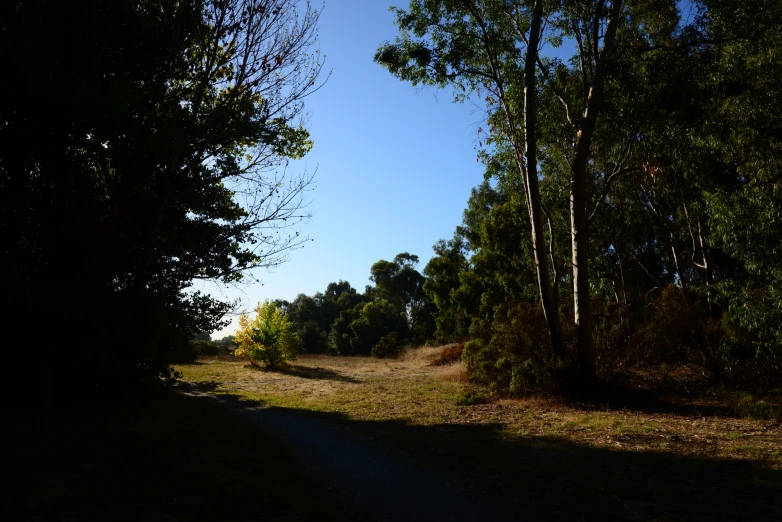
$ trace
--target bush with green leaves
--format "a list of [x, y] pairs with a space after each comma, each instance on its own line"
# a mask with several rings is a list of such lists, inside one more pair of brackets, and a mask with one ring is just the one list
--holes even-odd
[[379, 343], [383, 337], [393, 332], [397, 333], [399, 341], [407, 338], [408, 328], [407, 320], [403, 312], [390, 302], [383, 298], [373, 302], [367, 303], [361, 308], [357, 318], [349, 324], [353, 334], [350, 341], [353, 353], [367, 355], [371, 353], [373, 347]]
[[218, 342], [214, 341], [200, 340], [191, 340], [189, 343], [190, 348], [197, 356], [206, 355], [216, 355], [221, 351], [221, 346]]
[[396, 358], [404, 352], [404, 347], [399, 344], [399, 336], [397, 332], [390, 332], [382, 337], [378, 343], [371, 349], [371, 356], [378, 358]]
[[533, 304], [511, 302], [498, 307], [493, 320], [475, 321], [471, 330], [474, 339], [465, 344], [462, 357], [471, 380], [488, 385], [494, 391], [500, 393], [522, 394], [533, 391], [553, 391], [561, 388], [566, 380], [563, 365], [553, 357], [548, 349], [548, 335], [545, 322], [540, 307]]
[[240, 356], [247, 356], [254, 366], [258, 366], [259, 361], [269, 367], [274, 367], [294, 359], [296, 355], [296, 335], [290, 322], [273, 302], [267, 301], [255, 307], [256, 317], [252, 320], [244, 312], [239, 319], [239, 328], [234, 339], [238, 345], [235, 355]]
[[323, 353], [327, 351], [328, 347], [328, 337], [316, 322], [311, 320], [305, 322], [299, 326], [297, 333], [297, 351], [307, 353]]

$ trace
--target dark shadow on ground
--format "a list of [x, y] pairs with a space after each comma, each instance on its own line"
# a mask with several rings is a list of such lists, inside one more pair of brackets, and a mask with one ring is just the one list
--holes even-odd
[[1, 466], [9, 484], [0, 490], [0, 519], [11, 521], [96, 521], [202, 522], [225, 521], [245, 522], [263, 520], [268, 522], [361, 520], [345, 509], [324, 483], [313, 478], [284, 444], [259, 430], [249, 422], [205, 396], [191, 397], [168, 392], [138, 400], [69, 405], [47, 410], [28, 410], [7, 414], [0, 439], [5, 449]]
[[597, 391], [589, 396], [583, 396], [576, 399], [565, 398], [564, 402], [574, 408], [592, 411], [602, 411], [627, 410], [652, 414], [662, 413], [688, 417], [708, 417], [715, 416], [735, 418], [743, 417], [735, 409], [723, 404], [695, 404], [694, 400], [698, 396], [690, 396], [652, 389], [645, 389], [615, 384]]
[[215, 391], [221, 384], [220, 382], [214, 381], [188, 382], [178, 381], [174, 383], [174, 388], [178, 388], [183, 389], [187, 391], [203, 393], [207, 393]]
[[[266, 421], [273, 431], [285, 431], [285, 424], [298, 433], [280, 433], [284, 439], [293, 440], [297, 437], [317, 446], [319, 437], [328, 438], [328, 429], [410, 457], [444, 473], [459, 477], [472, 488], [475, 498], [493, 499], [511, 506], [511, 520], [523, 515], [535, 520], [684, 520], [690, 521], [782, 520], [782, 472], [756, 461], [688, 457], [671, 452], [631, 451], [628, 444], [612, 449], [583, 446], [564, 439], [542, 436], [513, 437], [504, 432], [500, 424], [447, 424], [423, 426], [394, 421], [356, 421], [337, 413], [322, 413], [282, 408], [258, 408], [258, 402], [240, 400], [233, 396], [220, 396], [219, 400]], [[344, 472], [354, 474], [348, 483], [363, 486], [375, 479], [363, 471], [371, 463], [363, 462], [350, 463], [350, 450], [329, 443], [325, 451]], [[436, 504], [445, 501], [433, 485], [417, 492], [420, 502]], [[461, 493], [455, 489], [450, 500], [458, 509]], [[778, 429], [773, 436], [782, 436]]]
[[313, 367], [289, 364], [273, 367], [264, 367], [260, 368], [250, 365], [245, 366], [262, 372], [277, 373], [308, 379], [319, 380], [328, 380], [353, 383], [361, 382], [360, 381], [348, 376], [342, 374], [336, 371], [319, 367]]
[[[718, 398], [713, 392], [716, 382], [713, 378], [689, 378], [679, 379], [650, 372], [643, 374], [634, 374], [626, 372], [616, 374], [600, 383], [595, 391], [589, 394], [580, 393], [577, 397], [563, 397], [562, 402], [573, 408], [591, 411], [607, 411], [626, 410], [654, 414], [667, 414], [688, 417], [710, 417], [715, 416], [733, 418], [742, 418], [747, 415], [739, 410], [724, 397]], [[772, 399], [774, 403], [779, 401]]]

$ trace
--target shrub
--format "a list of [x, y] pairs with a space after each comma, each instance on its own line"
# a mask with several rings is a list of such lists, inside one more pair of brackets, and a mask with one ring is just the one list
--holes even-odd
[[492, 390], [503, 393], [521, 394], [532, 391], [550, 391], [559, 389], [564, 385], [565, 373], [563, 365], [552, 355], [544, 317], [538, 305], [523, 303], [507, 303], [497, 308], [494, 321], [477, 321], [473, 326], [471, 333], [477, 337], [464, 345], [463, 359], [471, 380], [489, 385]]
[[430, 363], [430, 366], [440, 366], [452, 364], [462, 360], [462, 356], [464, 344], [445, 346], [436, 359]]
[[378, 343], [371, 349], [371, 356], [378, 358], [396, 358], [405, 350], [398, 344], [399, 337], [397, 332], [390, 332], [382, 337]]
[[195, 362], [199, 354], [195, 346], [193, 341], [189, 341], [179, 340], [181, 341], [171, 343], [168, 356], [168, 361], [175, 364], [187, 364]]
[[314, 353], [325, 353], [328, 349], [328, 337], [325, 332], [321, 329], [315, 321], [307, 321], [300, 326], [297, 335], [297, 347], [299, 352]]
[[469, 406], [488, 403], [488, 400], [484, 396], [478, 393], [473, 390], [466, 390], [456, 401], [456, 406]]
[[213, 341], [197, 340], [192, 340], [188, 343], [191, 349], [197, 356], [208, 355], [217, 355], [221, 349], [221, 345], [218, 343]]
[[248, 357], [254, 366], [261, 362], [270, 367], [277, 366], [287, 361], [295, 359], [295, 347], [296, 337], [290, 322], [274, 303], [267, 301], [262, 305], [259, 303], [255, 310], [257, 314], [254, 320], [250, 320], [244, 312], [239, 319], [239, 329], [236, 334], [235, 341], [238, 345], [235, 355]]
[[670, 284], [660, 295], [650, 303], [651, 315], [636, 331], [630, 340], [631, 356], [637, 364], [648, 365], [688, 362], [706, 366], [709, 358], [706, 327], [707, 319], [704, 306], [697, 306], [697, 296], [691, 292], [685, 292]]
[[350, 339], [352, 353], [359, 354], [370, 354], [373, 347], [377, 345], [383, 337], [395, 331], [400, 339], [407, 338], [407, 321], [403, 313], [395, 306], [387, 300], [381, 299], [363, 305], [360, 309], [358, 315], [350, 324], [350, 329], [353, 335]]
[[768, 398], [762, 399], [757, 398], [750, 394], [745, 392], [734, 392], [727, 395], [728, 400], [733, 403], [735, 411], [740, 415], [744, 417], [762, 420], [782, 420], [782, 402], [777, 398], [774, 400]]

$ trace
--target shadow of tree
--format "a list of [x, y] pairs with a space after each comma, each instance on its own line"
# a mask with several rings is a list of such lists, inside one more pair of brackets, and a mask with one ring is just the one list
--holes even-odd
[[[436, 469], [460, 477], [482, 495], [507, 501], [513, 508], [513, 518], [521, 514], [547, 520], [782, 520], [782, 472], [763, 462], [733, 459], [704, 458], [665, 451], [637, 451], [628, 442], [614, 449], [581, 445], [565, 439], [548, 436], [515, 436], [505, 431], [502, 424], [461, 424], [415, 425], [400, 421], [358, 421], [341, 414], [272, 407], [257, 409], [258, 403], [229, 396], [221, 398], [252, 414], [275, 416], [275, 426], [284, 425], [286, 419], [299, 419], [299, 436], [311, 438], [310, 445], [317, 444], [317, 438], [329, 438], [328, 430], [340, 429], [352, 436], [356, 433], [364, 440], [407, 455]], [[340, 454], [339, 444], [327, 440], [327, 452], [337, 462], [350, 462], [350, 454]], [[424, 503], [442, 502], [430, 484], [420, 496]], [[361, 479], [364, 463], [358, 462], [350, 472]]]
[[602, 389], [589, 396], [581, 397], [577, 399], [564, 399], [565, 403], [574, 408], [590, 411], [626, 410], [651, 414], [661, 413], [689, 417], [693, 416], [704, 417], [716, 416], [736, 418], [742, 416], [732, 408], [724, 404], [697, 404], [693, 402], [693, 396], [686, 396], [679, 394], [666, 393], [660, 390], [639, 388], [620, 383]]
[[352, 522], [362, 520], [353, 516], [320, 481], [314, 479], [285, 446], [205, 396], [195, 397], [169, 393], [157, 393], [124, 401], [64, 404], [52, 409], [21, 409], [6, 416], [3, 443], [14, 450], [3, 455], [3, 472], [9, 479], [1, 494], [3, 520], [35, 522], [44, 520], [187, 522], [238, 521], [263, 520], [267, 522], [312, 521]]
[[247, 368], [263, 372], [276, 373], [293, 376], [306, 379], [321, 380], [328, 380], [352, 383], [357, 383], [361, 381], [327, 368], [305, 366], [299, 365], [287, 364], [271, 367], [258, 367], [251, 365], [244, 366]]
[[192, 382], [178, 381], [173, 384], [174, 388], [187, 392], [208, 393], [216, 391], [222, 383], [215, 381], [208, 381]]

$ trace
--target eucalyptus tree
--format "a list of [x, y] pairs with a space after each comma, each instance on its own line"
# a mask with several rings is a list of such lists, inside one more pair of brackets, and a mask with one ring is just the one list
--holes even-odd
[[385, 300], [398, 308], [407, 318], [409, 328], [413, 342], [422, 343], [427, 341], [434, 330], [434, 321], [431, 315], [431, 304], [424, 290], [425, 277], [416, 269], [419, 260], [418, 256], [406, 252], [396, 255], [393, 261], [381, 260], [372, 265], [370, 280], [376, 284], [371, 292], [376, 298]]
[[[555, 355], [567, 358], [553, 285], [545, 227], [550, 220], [541, 201], [540, 183], [557, 162], [566, 164], [569, 200], [570, 233], [576, 356], [582, 383], [588, 387], [594, 379], [595, 353], [590, 339], [589, 222], [595, 208], [605, 201], [614, 180], [636, 167], [633, 153], [639, 121], [637, 110], [621, 127], [620, 135], [602, 136], [601, 132], [616, 132], [618, 125], [601, 125], [600, 114], [615, 107], [613, 116], [622, 118], [621, 104], [628, 101], [627, 89], [622, 89], [621, 81], [633, 78], [622, 74], [682, 32], [675, 2], [631, 2], [600, 0], [586, 2], [564, 1], [478, 0], [412, 0], [408, 11], [396, 9], [396, 21], [401, 33], [394, 43], [384, 43], [374, 58], [401, 79], [420, 84], [455, 87], [458, 100], [479, 92], [486, 102], [490, 144], [505, 143], [510, 147], [524, 194], [528, 214], [539, 293]], [[565, 61], [544, 50], [574, 48], [573, 56]], [[600, 156], [595, 156], [595, 147], [603, 144]]]
[[[778, 100], [782, 93], [782, 4], [768, 0], [756, 0], [751, 2], [709, 1], [703, 19], [704, 30], [710, 37], [710, 44], [703, 46], [703, 61], [707, 64], [701, 77], [705, 95], [706, 117], [700, 132], [692, 137], [693, 142], [714, 155], [713, 175], [717, 182], [703, 192], [707, 210], [704, 225], [708, 226], [707, 246], [724, 251], [737, 264], [735, 277], [715, 281], [726, 301], [730, 320], [750, 333], [754, 347], [751, 356], [776, 368], [778, 376], [782, 368], [782, 284], [782, 265], [779, 254], [782, 243], [782, 121], [778, 116]], [[717, 276], [721, 268], [715, 264]]]

